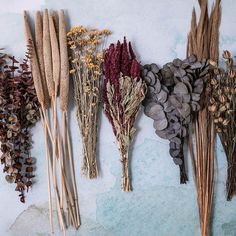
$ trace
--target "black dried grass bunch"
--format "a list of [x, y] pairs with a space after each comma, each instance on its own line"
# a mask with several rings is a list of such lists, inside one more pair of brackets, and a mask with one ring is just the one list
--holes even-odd
[[39, 106], [30, 69], [28, 63], [29, 57], [29, 53], [26, 53], [26, 57], [21, 64], [13, 55], [13, 57], [1, 54], [0, 59], [0, 136], [2, 156], [1, 157], [1, 162], [4, 166], [3, 170], [6, 174], [6, 182], [17, 184], [15, 190], [19, 192], [20, 201], [25, 203], [25, 198], [24, 191], [29, 189], [32, 185], [33, 172], [34, 168], [33, 166], [34, 162], [31, 153], [32, 143], [30, 129], [36, 123], [39, 118]]

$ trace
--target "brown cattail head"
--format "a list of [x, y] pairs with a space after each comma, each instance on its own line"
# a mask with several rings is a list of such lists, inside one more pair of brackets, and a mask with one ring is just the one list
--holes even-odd
[[52, 53], [50, 40], [49, 21], [48, 11], [46, 8], [43, 15], [43, 49], [44, 63], [46, 80], [49, 94], [50, 97], [54, 97], [55, 93], [55, 87], [53, 79], [53, 75], [52, 58]]
[[26, 44], [28, 45], [30, 41], [31, 54], [30, 58], [30, 62], [32, 70], [32, 74], [35, 88], [39, 103], [40, 103], [43, 108], [45, 104], [44, 95], [44, 93], [42, 85], [40, 71], [38, 61], [34, 44], [30, 27], [27, 13], [28, 12], [24, 11], [24, 20], [25, 34]]
[[51, 15], [49, 18], [50, 42], [51, 42], [52, 57], [52, 61], [53, 75], [54, 84], [55, 86], [55, 92], [57, 96], [57, 94], [60, 82], [60, 57], [58, 41], [57, 35], [54, 23], [53, 18]]
[[53, 10], [52, 10], [50, 14], [52, 16], [55, 28], [57, 36], [59, 37], [59, 22], [58, 15], [57, 11]]
[[41, 74], [42, 85], [43, 87], [45, 104], [45, 108], [48, 108], [50, 104], [50, 100], [49, 96], [48, 91], [45, 74], [44, 64], [43, 53], [43, 30], [42, 19], [40, 11], [36, 11], [35, 18], [35, 45], [37, 53], [39, 66]]
[[62, 10], [60, 11], [59, 24], [59, 38], [60, 50], [61, 62], [60, 66], [61, 72], [60, 93], [60, 107], [62, 111], [67, 111], [68, 107], [68, 103], [69, 83], [69, 64], [68, 59], [67, 40], [67, 35], [65, 18], [64, 11]]

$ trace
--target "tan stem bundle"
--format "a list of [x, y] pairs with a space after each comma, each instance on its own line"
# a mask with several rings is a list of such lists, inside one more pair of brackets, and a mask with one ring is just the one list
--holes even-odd
[[[37, 95], [41, 106], [40, 110], [42, 125], [44, 129], [47, 163], [50, 221], [52, 232], [54, 231], [51, 185], [53, 186], [53, 190], [55, 197], [55, 204], [57, 211], [58, 219], [61, 229], [65, 232], [66, 226], [71, 225], [77, 229], [80, 225], [77, 188], [76, 184], [71, 144], [69, 133], [68, 115], [67, 113], [69, 86], [69, 72], [66, 33], [66, 24], [63, 10], [60, 14], [60, 24], [56, 27], [56, 14], [54, 11], [49, 17], [48, 10], [45, 10], [43, 16], [43, 24], [40, 11], [36, 12], [35, 21], [35, 45], [32, 36], [27, 14], [28, 13], [24, 12], [26, 38], [27, 44], [30, 39], [31, 45], [31, 67]], [[59, 85], [62, 92], [60, 98], [62, 106], [62, 130], [59, 129], [57, 113], [57, 96], [59, 89]], [[48, 116], [50, 112], [50, 99], [52, 108], [52, 116]], [[52, 118], [50, 123], [50, 117]]]
[[[201, 109], [196, 115], [195, 121], [193, 126], [194, 134], [194, 147], [190, 146], [191, 150], [189, 151], [194, 155], [192, 156], [195, 181], [197, 191], [200, 223], [202, 236], [206, 236], [210, 235], [210, 228], [214, 190], [215, 155], [214, 153], [215, 137], [214, 124], [210, 113], [208, 109], [209, 98], [211, 93], [210, 83], [210, 79], [214, 74], [210, 73], [210, 77], [205, 83], [205, 91], [201, 99]], [[214, 7], [213, 7], [209, 19], [208, 13], [207, 0], [199, 1], [201, 13], [198, 25], [196, 21], [196, 14], [194, 9], [192, 15], [191, 30], [188, 36], [188, 43], [187, 54], [190, 55], [195, 54], [198, 58], [198, 60], [209, 59], [215, 63], [217, 63], [218, 59], [219, 37], [219, 30], [221, 11], [220, 0], [216, 0]]]

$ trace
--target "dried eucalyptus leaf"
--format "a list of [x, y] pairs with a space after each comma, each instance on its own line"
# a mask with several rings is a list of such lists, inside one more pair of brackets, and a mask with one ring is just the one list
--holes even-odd
[[163, 90], [161, 90], [160, 93], [157, 94], [157, 98], [160, 103], [165, 103], [167, 99], [167, 92], [166, 92]]
[[151, 69], [152, 72], [157, 74], [158, 73], [160, 69], [157, 65], [153, 63], [153, 64], [150, 65]]
[[195, 69], [193, 70], [201, 68], [202, 64], [199, 62], [195, 62], [195, 63], [191, 65], [191, 69]]
[[173, 62], [174, 66], [179, 67], [181, 66], [183, 62], [178, 58], [176, 59], [174, 59]]
[[181, 139], [177, 137], [175, 137], [170, 140], [170, 141], [179, 145], [181, 144]]
[[156, 84], [154, 86], [156, 94], [157, 92], [158, 94], [161, 90], [161, 84], [158, 78], [156, 81]]
[[172, 158], [173, 157], [178, 157], [178, 156], [180, 153], [180, 149], [170, 149], [169, 152]]
[[180, 82], [176, 84], [174, 88], [174, 93], [177, 94], [188, 94], [188, 90], [186, 86], [183, 82]]
[[195, 101], [199, 101], [200, 99], [200, 94], [196, 93], [192, 93], [192, 100]]
[[192, 55], [188, 57], [187, 60], [189, 63], [193, 63], [197, 61], [197, 59], [195, 55]]
[[173, 158], [174, 163], [177, 165], [182, 165], [183, 163], [182, 159], [178, 158]]
[[162, 118], [164, 119], [156, 120], [154, 121], [153, 125], [155, 129], [160, 131], [165, 129], [168, 125], [168, 122], [166, 118]]
[[189, 116], [191, 112], [191, 109], [189, 104], [185, 103], [183, 103], [181, 108], [178, 108], [179, 113], [180, 111], [181, 116], [185, 118]]
[[164, 113], [163, 111], [163, 107], [160, 105], [153, 102], [149, 104], [145, 107], [144, 112], [147, 116], [155, 120], [156, 118], [157, 120], [159, 115], [160, 117], [160, 114]]

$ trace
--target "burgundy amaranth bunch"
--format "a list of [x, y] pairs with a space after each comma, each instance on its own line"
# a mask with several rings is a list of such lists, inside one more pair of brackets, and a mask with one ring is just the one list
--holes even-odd
[[140, 70], [140, 63], [137, 61], [130, 42], [128, 46], [125, 37], [122, 45], [119, 40], [116, 45], [112, 44], [110, 46], [106, 51], [104, 61], [104, 70], [105, 76], [103, 88], [104, 109], [113, 129], [121, 155], [122, 171], [122, 182], [121, 187], [123, 191], [132, 191], [130, 180], [129, 171], [129, 147], [134, 136], [135, 130], [134, 125], [135, 119], [145, 95], [146, 88], [144, 82], [139, 78]]

